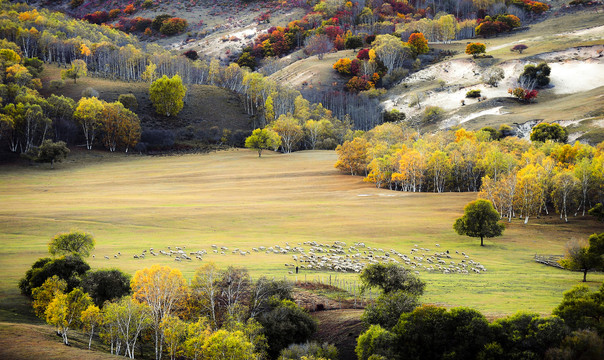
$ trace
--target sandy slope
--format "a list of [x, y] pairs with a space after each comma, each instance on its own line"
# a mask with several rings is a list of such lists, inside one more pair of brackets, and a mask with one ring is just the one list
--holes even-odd
[[[541, 92], [553, 94], [573, 94], [591, 90], [604, 85], [604, 45], [598, 45], [589, 47], [573, 48], [562, 51], [541, 54], [528, 59], [506, 61], [498, 65], [504, 70], [505, 77], [496, 88], [483, 83], [481, 76], [485, 69], [480, 67], [477, 61], [470, 59], [456, 59], [433, 65], [411, 75], [402, 81], [411, 87], [421, 87], [426, 81], [443, 80], [448, 84], [442, 89], [430, 90], [424, 93], [424, 99], [421, 105], [437, 105], [448, 111], [461, 107], [461, 100], [465, 99], [466, 105], [478, 101], [465, 98], [465, 93], [472, 89], [480, 89], [483, 96], [489, 98], [509, 96], [507, 90], [516, 85], [518, 75], [526, 64], [535, 64], [541, 61], [547, 61], [552, 69], [550, 87]], [[416, 107], [409, 108], [412, 98], [411, 93], [403, 93], [393, 97], [384, 103], [387, 109], [396, 108], [410, 114], [415, 114], [423, 110]], [[444, 122], [442, 126], [446, 127], [462, 123], [477, 116], [488, 114], [501, 114], [501, 109], [495, 108], [489, 110], [485, 110], [483, 114], [474, 114], [470, 118], [458, 117], [453, 117]]]

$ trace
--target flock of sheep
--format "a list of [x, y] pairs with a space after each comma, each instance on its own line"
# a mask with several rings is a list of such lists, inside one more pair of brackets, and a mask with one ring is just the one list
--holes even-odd
[[[472, 259], [464, 252], [444, 250], [440, 252], [440, 245], [435, 243], [436, 251], [414, 245], [408, 254], [404, 254], [392, 249], [386, 250], [369, 246], [361, 242], [357, 242], [350, 246], [343, 242], [337, 241], [330, 244], [319, 243], [315, 241], [309, 241], [291, 246], [286, 241], [285, 246], [275, 245], [267, 247], [263, 246], [255, 247], [250, 250], [236, 248], [230, 249], [225, 246], [212, 245], [210, 250], [185, 251], [186, 246], [172, 248], [168, 245], [167, 250], [144, 249], [141, 253], [133, 255], [133, 259], [144, 259], [148, 256], [164, 256], [171, 257], [178, 262], [185, 261], [202, 260], [209, 255], [228, 255], [251, 256], [255, 253], [260, 253], [280, 255], [291, 255], [293, 262], [284, 263], [290, 273], [301, 270], [313, 270], [360, 273], [368, 264], [385, 263], [393, 263], [402, 265], [418, 274], [422, 271], [439, 272], [446, 274], [464, 274], [475, 273], [479, 274], [488, 271], [485, 267]], [[119, 258], [122, 253], [114, 254], [114, 258]], [[111, 257], [105, 256], [106, 260]]]

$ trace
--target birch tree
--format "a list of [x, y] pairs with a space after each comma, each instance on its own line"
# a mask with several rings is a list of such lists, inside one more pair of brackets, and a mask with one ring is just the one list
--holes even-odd
[[220, 275], [218, 268], [213, 262], [205, 264], [196, 270], [194, 277], [191, 283], [191, 287], [195, 295], [199, 298], [202, 309], [209, 315], [210, 322], [213, 327], [217, 329], [217, 297], [219, 294], [219, 288], [217, 285]]
[[131, 281], [131, 287], [133, 291], [133, 297], [139, 301], [148, 305], [150, 309], [154, 332], [155, 350], [155, 356], [156, 360], [160, 360], [162, 355], [164, 334], [160, 326], [161, 321], [164, 316], [171, 314], [175, 307], [185, 297], [186, 286], [184, 278], [179, 270], [164, 266], [156, 265], [136, 272]]
[[80, 99], [74, 113], [74, 117], [78, 122], [82, 128], [86, 142], [86, 146], [88, 150], [91, 150], [98, 130], [100, 125], [99, 120], [101, 114], [104, 108], [104, 101], [100, 100], [95, 97], [90, 98], [84, 98]]
[[68, 332], [73, 326], [77, 326], [81, 320], [81, 314], [92, 302], [89, 296], [80, 289], [76, 288], [67, 294], [58, 293], [54, 299], [50, 303], [45, 311], [46, 319], [48, 323], [57, 327], [63, 339], [64, 345], [69, 345], [68, 336]]

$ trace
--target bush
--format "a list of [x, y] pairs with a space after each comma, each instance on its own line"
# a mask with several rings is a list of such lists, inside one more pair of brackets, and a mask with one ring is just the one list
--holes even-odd
[[165, 21], [171, 18], [172, 18], [172, 16], [167, 14], [162, 14], [157, 16], [156, 16], [152, 22], [152, 24], [151, 26], [153, 30], [160, 31], [161, 27]]
[[141, 135], [141, 139], [139, 143], [142, 148], [138, 151], [157, 150], [165, 150], [170, 148], [174, 145], [175, 141], [175, 137], [172, 131], [169, 130], [151, 129], [142, 131]]
[[86, 14], [83, 18], [83, 20], [85, 20], [93, 24], [102, 25], [100, 24], [106, 23], [109, 19], [109, 14], [105, 11], [96, 11], [96, 12], [88, 14]]
[[109, 11], [109, 17], [112, 19], [116, 19], [121, 13], [121, 9], [113, 9]]
[[181, 33], [185, 31], [188, 26], [188, 22], [184, 19], [174, 17], [176, 18], [171, 18], [163, 22], [160, 28], [160, 32], [165, 35], [169, 36]]
[[550, 81], [549, 76], [551, 72], [551, 68], [544, 61], [536, 66], [532, 64], [526, 65], [523, 72], [519, 78], [519, 82], [527, 86], [528, 87], [532, 87], [532, 85], [539, 87], [544, 87], [548, 85]]
[[135, 112], [138, 108], [138, 104], [137, 99], [135, 95], [131, 93], [127, 94], [120, 94], [118, 98], [118, 102], [119, 102], [127, 109], [133, 112]]
[[441, 120], [444, 114], [444, 110], [441, 108], [437, 106], [427, 106], [424, 111], [423, 115], [422, 116], [422, 121], [425, 123], [432, 123]]
[[53, 89], [57, 90], [64, 87], [65, 83], [64, 80], [60, 79], [56, 79], [58, 80], [51, 80], [50, 83], [50, 87]]
[[384, 112], [383, 114], [384, 122], [397, 122], [404, 121], [406, 117], [405, 113], [401, 112], [396, 109], [392, 109], [392, 110]]
[[338, 352], [335, 346], [326, 342], [320, 343], [314, 341], [301, 344], [292, 344], [281, 352], [279, 359], [284, 359], [301, 360], [303, 357], [308, 358], [320, 359], [321, 358], [334, 360], [338, 358]]
[[359, 36], [349, 36], [346, 38], [345, 45], [346, 49], [355, 49], [359, 48], [363, 46], [363, 39]]
[[502, 68], [498, 67], [492, 67], [485, 71], [485, 72], [482, 77], [482, 79], [485, 83], [495, 87], [499, 86], [498, 85], [499, 81], [503, 80], [505, 76], [504, 70]]
[[82, 91], [81, 96], [84, 97], [88, 98], [93, 97], [99, 97], [99, 92], [93, 88], [92, 87], [88, 87]]
[[351, 92], [358, 92], [368, 90], [374, 87], [374, 83], [370, 81], [369, 81], [363, 77], [354, 76], [354, 77], [349, 80], [346, 85], [346, 88]]
[[84, 0], [71, 0], [70, 5], [71, 8], [73, 9], [78, 7], [83, 4]]
[[146, 0], [142, 3], [142, 6], [144, 9], [148, 9], [152, 8], [154, 4], [153, 0]]
[[408, 75], [409, 71], [408, 69], [402, 68], [397, 68], [393, 70], [388, 74], [384, 75], [384, 76], [381, 83], [383, 87], [388, 88], [389, 88], [395, 85]]
[[396, 325], [400, 317], [404, 313], [412, 312], [419, 304], [418, 298], [403, 291], [399, 290], [388, 293], [381, 294], [374, 303], [367, 306], [360, 319], [368, 326], [373, 325], [379, 325], [386, 329], [390, 329]]
[[471, 90], [466, 93], [465, 97], [468, 98], [479, 98], [481, 95], [481, 90], [477, 89], [473, 90]]
[[279, 300], [273, 299], [270, 303], [270, 311], [263, 313], [258, 316], [258, 320], [264, 329], [265, 334], [269, 345], [268, 353], [271, 358], [276, 358], [279, 353], [290, 344], [305, 342], [316, 331], [317, 327], [316, 321], [304, 310], [291, 301], [287, 300]]
[[188, 58], [193, 61], [198, 59], [199, 57], [198, 53], [194, 50], [189, 50], [185, 52], [184, 51], [183, 56], [184, 56]]
[[537, 141], [544, 142], [550, 140], [557, 142], [564, 143], [568, 140], [568, 133], [567, 129], [558, 124], [552, 123], [553, 124], [544, 123], [540, 123], [533, 128], [530, 137], [530, 141]]
[[473, 57], [475, 57], [479, 54], [485, 53], [486, 49], [486, 48], [485, 44], [481, 43], [470, 43], [466, 45], [465, 53], [469, 55], [473, 55]]
[[333, 69], [334, 69], [339, 73], [343, 75], [350, 75], [351, 73], [351, 65], [352, 61], [348, 58], [340, 58], [335, 64], [334, 62]]
[[532, 101], [537, 98], [538, 94], [538, 90], [533, 90], [527, 89], [520, 87], [516, 87], [516, 88], [508, 90], [508, 93], [520, 100], [528, 103]]

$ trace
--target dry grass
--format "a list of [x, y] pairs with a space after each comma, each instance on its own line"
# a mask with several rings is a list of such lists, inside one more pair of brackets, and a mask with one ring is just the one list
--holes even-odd
[[[292, 245], [312, 240], [326, 243], [336, 241], [365, 242], [369, 245], [408, 253], [414, 244], [431, 248], [438, 242], [442, 249], [465, 251], [488, 268], [486, 274], [463, 276], [424, 273], [421, 277], [429, 283], [424, 301], [454, 306], [465, 305], [493, 314], [509, 314], [521, 309], [549, 313], [560, 301], [562, 292], [579, 282], [580, 274], [560, 270], [533, 263], [532, 258], [535, 253], [562, 254], [565, 243], [572, 238], [585, 238], [598, 229], [598, 224], [586, 218], [572, 219], [570, 224], [563, 224], [554, 216], [525, 224], [513, 222], [501, 238], [486, 241], [487, 247], [481, 248], [476, 240], [455, 235], [450, 225], [462, 212], [464, 204], [476, 197], [474, 193], [415, 194], [376, 189], [359, 178], [340, 174], [332, 167], [337, 155], [329, 151], [303, 152], [285, 155], [268, 152], [259, 159], [253, 151], [233, 150], [207, 155], [189, 155], [174, 157], [136, 157], [114, 156], [99, 162], [61, 164], [52, 172], [46, 166], [32, 167], [5, 166], [0, 174], [0, 236], [3, 245], [0, 249], [0, 266], [4, 274], [0, 283], [1, 296], [16, 296], [17, 282], [34, 260], [47, 254], [46, 244], [55, 233], [75, 228], [92, 232], [97, 240], [96, 257], [89, 260], [93, 268], [117, 267], [131, 273], [155, 263], [180, 268], [188, 279], [202, 262], [179, 263], [168, 257], [148, 257], [144, 260], [133, 259], [133, 255], [149, 247], [186, 246], [188, 251], [207, 249], [210, 253], [203, 261], [214, 261], [221, 266], [234, 264], [248, 267], [254, 276], [263, 275], [296, 279], [283, 264], [292, 261], [291, 256], [254, 253], [250, 256], [212, 254], [210, 244], [250, 250], [255, 246]], [[590, 284], [595, 287], [604, 279], [603, 275], [589, 275]], [[306, 272], [298, 275], [297, 280], [313, 279], [318, 273]], [[355, 274], [343, 274], [339, 278], [356, 279]], [[124, 254], [118, 259], [112, 258], [118, 251]]]

